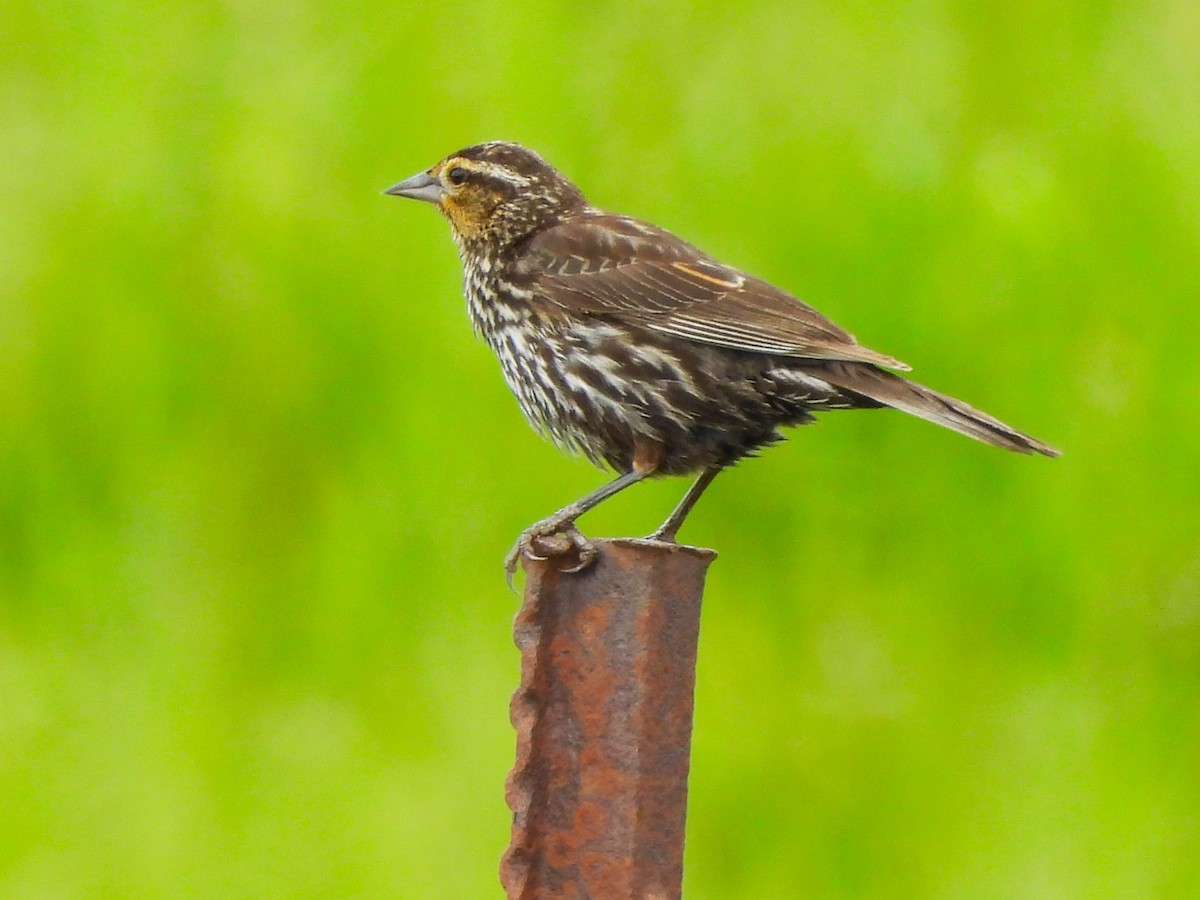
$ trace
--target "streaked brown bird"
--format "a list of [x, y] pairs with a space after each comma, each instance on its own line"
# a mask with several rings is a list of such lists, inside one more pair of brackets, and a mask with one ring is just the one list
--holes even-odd
[[717, 260], [658, 226], [591, 207], [578, 188], [533, 151], [511, 142], [490, 142], [468, 147], [388, 189], [385, 193], [432, 202], [448, 219], [463, 263], [465, 296], [472, 324], [498, 356], [507, 382], [531, 424], [561, 447], [618, 471], [617, 478], [526, 529], [505, 561], [510, 578], [522, 553], [539, 558], [537, 540], [563, 534], [578, 553], [577, 572], [594, 561], [596, 550], [575, 527], [577, 517], [647, 476], [700, 474], [652, 539], [671, 542], [701, 494], [722, 469], [781, 439], [780, 427], [813, 423], [816, 411], [892, 407], [996, 446], [1019, 452], [1058, 456], [1055, 449], [958, 400], [891, 373], [908, 365], [859, 344], [852, 335], [789, 293]]

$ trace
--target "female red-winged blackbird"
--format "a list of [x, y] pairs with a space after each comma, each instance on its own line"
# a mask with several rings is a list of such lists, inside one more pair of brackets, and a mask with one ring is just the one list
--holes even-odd
[[505, 378], [529, 421], [562, 447], [614, 468], [620, 477], [526, 529], [505, 562], [510, 577], [522, 552], [536, 557], [535, 540], [562, 533], [580, 554], [576, 572], [594, 561], [595, 549], [574, 527], [576, 518], [621, 490], [649, 476], [700, 472], [699, 477], [652, 539], [671, 541], [702, 492], [721, 469], [782, 438], [777, 428], [813, 422], [813, 413], [829, 409], [896, 408], [1005, 449], [1057, 457], [1055, 449], [960, 401], [885, 371], [910, 368], [897, 360], [859, 345], [851, 334], [786, 292], [718, 261], [661, 228], [589, 206], [578, 188], [531, 150], [510, 142], [491, 142], [466, 148], [391, 188], [386, 193], [433, 202], [450, 221], [464, 268], [464, 287], [471, 321], [500, 359]]

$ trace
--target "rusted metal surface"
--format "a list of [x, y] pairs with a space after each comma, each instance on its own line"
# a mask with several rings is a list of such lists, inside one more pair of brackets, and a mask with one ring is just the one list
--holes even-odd
[[528, 900], [547, 898], [676, 898], [680, 896], [698, 631], [703, 582], [714, 551], [652, 541], [596, 540], [599, 556], [595, 564], [578, 575], [560, 571], [573, 563], [569, 557], [524, 561], [526, 580], [524, 603], [515, 621], [515, 641], [521, 652], [521, 683], [511, 702], [511, 718], [517, 733], [517, 758], [506, 785], [506, 798], [513, 813], [512, 841], [501, 862], [501, 879], [509, 898]]

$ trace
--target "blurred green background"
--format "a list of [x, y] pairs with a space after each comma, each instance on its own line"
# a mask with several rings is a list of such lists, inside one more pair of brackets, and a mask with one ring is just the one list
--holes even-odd
[[[518, 666], [500, 560], [520, 528], [606, 477], [543, 443], [523, 423], [488, 350], [470, 334], [449, 230], [430, 208], [379, 196], [381, 189], [468, 143], [503, 137], [535, 146], [602, 206], [648, 218], [805, 297], [873, 346], [913, 363], [918, 379], [964, 398], [1064, 449], [1059, 462], [1008, 455], [896, 413], [835, 414], [718, 480], [683, 535], [722, 552], [711, 573], [702, 635], [686, 876], [689, 897], [1147, 898], [1200, 897], [1200, 7], [1195, 2], [614, 4], [480, 2], [462, 5], [73, 2], [15, 3], [0, 16], [0, 890], [2, 897], [496, 897], [497, 860], [509, 837], [502, 783], [515, 749], [506, 709]], [[583, 520], [591, 534], [647, 533], [686, 487], [673, 480], [638, 488]]]

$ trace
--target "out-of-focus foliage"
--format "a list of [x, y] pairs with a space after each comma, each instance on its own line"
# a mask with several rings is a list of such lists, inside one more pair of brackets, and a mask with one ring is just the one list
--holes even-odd
[[[0, 895], [7, 897], [492, 897], [509, 821], [501, 787], [514, 750], [506, 709], [517, 665], [500, 559], [519, 529], [605, 477], [544, 444], [522, 423], [489, 352], [469, 333], [448, 229], [428, 207], [379, 196], [379, 190], [469, 142], [504, 137], [533, 145], [582, 185], [596, 204], [648, 218], [805, 297], [876, 347], [911, 362], [919, 379], [964, 398], [1063, 448], [1061, 461], [1015, 457], [894, 413], [835, 414], [717, 481], [683, 536], [717, 549], [703, 623], [687, 867], [694, 898], [879, 897], [1200, 897], [1200, 7], [1195, 2], [561, 3], [388, 4], [17, 2], [0, 14]], [[594, 534], [649, 532], [686, 486], [674, 480], [640, 488], [583, 520]]]

